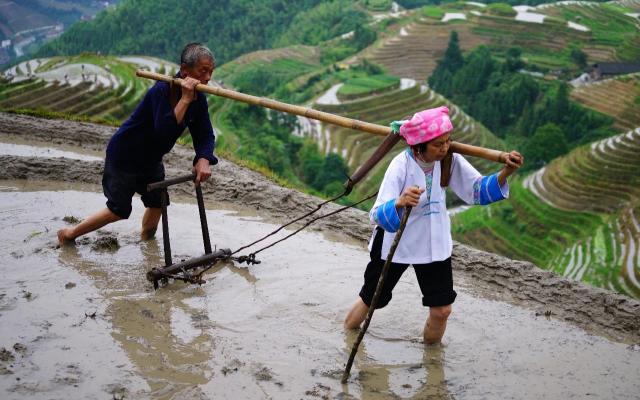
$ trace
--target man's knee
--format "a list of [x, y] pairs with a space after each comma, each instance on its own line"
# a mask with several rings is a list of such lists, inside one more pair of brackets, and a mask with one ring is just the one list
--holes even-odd
[[440, 321], [446, 321], [451, 313], [452, 312], [452, 308], [451, 304], [446, 306], [432, 307], [430, 309], [430, 317]]

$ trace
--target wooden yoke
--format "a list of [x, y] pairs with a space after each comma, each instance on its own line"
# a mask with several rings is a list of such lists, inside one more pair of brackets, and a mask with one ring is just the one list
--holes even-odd
[[[198, 84], [195, 89], [201, 92], [218, 96], [291, 114], [302, 116], [335, 125], [359, 131], [375, 134], [386, 138], [373, 154], [349, 179], [345, 184], [346, 192], [350, 192], [355, 185], [362, 180], [375, 165], [389, 152], [400, 139], [400, 136], [393, 133], [390, 127], [366, 122], [304, 107], [281, 102], [267, 98], [254, 96], [231, 90], [202, 84]], [[450, 151], [465, 155], [482, 158], [504, 164], [509, 154], [498, 150], [489, 149], [453, 141], [450, 146]], [[180, 86], [182, 79], [143, 70], [136, 70], [136, 76], [144, 78], [166, 82], [173, 86]]]

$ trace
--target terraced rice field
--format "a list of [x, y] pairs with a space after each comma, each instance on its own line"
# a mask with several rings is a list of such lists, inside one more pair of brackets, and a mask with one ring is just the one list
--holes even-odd
[[[471, 118], [460, 109], [435, 92], [423, 86], [415, 85], [409, 88], [396, 90], [382, 95], [365, 97], [352, 101], [339, 104], [315, 104], [317, 109], [376, 124], [387, 125], [394, 120], [401, 119], [423, 109], [447, 105], [456, 130], [452, 138], [460, 142], [502, 149], [503, 143], [482, 125]], [[341, 155], [347, 162], [351, 172], [369, 158], [383, 139], [382, 137], [338, 127], [321, 124], [312, 124], [312, 128], [304, 133], [314, 138], [325, 153], [334, 152]], [[366, 179], [358, 185], [354, 191], [354, 198], [373, 192], [378, 188], [388, 164], [394, 156], [404, 148], [404, 144], [400, 143], [370, 173]], [[496, 170], [497, 166], [487, 161], [471, 158], [472, 163], [483, 172]]]
[[458, 240], [486, 250], [534, 262], [538, 265], [569, 277], [640, 298], [640, 163], [640, 127], [638, 129], [579, 148], [562, 158], [555, 160], [546, 167], [530, 175], [521, 182], [517, 180], [511, 183], [511, 196], [508, 201], [482, 208], [473, 208], [454, 217], [454, 237]]
[[578, 22], [590, 29], [591, 44], [583, 49], [592, 60], [599, 61], [596, 57], [602, 50], [607, 49], [613, 54], [613, 59], [620, 60], [636, 60], [640, 55], [640, 24], [637, 18], [627, 15], [629, 11], [640, 9], [640, 5], [634, 1], [623, 4], [601, 4], [585, 2], [579, 2], [564, 5], [554, 4], [545, 5], [542, 11], [546, 14], [569, 21]]
[[[523, 49], [523, 57], [539, 66], [553, 69], [573, 65], [567, 49], [570, 44], [578, 44], [588, 56], [589, 62], [620, 60], [634, 60], [640, 57], [640, 24], [630, 16], [624, 14], [624, 10], [598, 4], [562, 4], [558, 3], [538, 7], [532, 10], [551, 17], [543, 23], [519, 21], [512, 17], [489, 15], [481, 8], [466, 13], [466, 20], [458, 20], [447, 23], [422, 17], [401, 28], [396, 36], [386, 39], [366, 55], [387, 68], [388, 72], [398, 76], [422, 80], [429, 76], [446, 49], [451, 31], [458, 31], [460, 47], [464, 52], [481, 44], [486, 44], [497, 50], [518, 46]], [[590, 29], [585, 31], [569, 27], [568, 21]]]
[[387, 69], [389, 73], [401, 77], [411, 78], [420, 81], [425, 81], [435, 68], [439, 59], [443, 56], [449, 41], [450, 33], [453, 29], [458, 32], [461, 50], [469, 50], [481, 44], [489, 44], [488, 40], [473, 34], [469, 25], [461, 23], [451, 24], [445, 24], [424, 18], [405, 26], [397, 36], [387, 39], [378, 47], [371, 51], [370, 58]]
[[614, 118], [614, 126], [622, 131], [627, 131], [640, 126], [640, 74], [635, 74], [609, 79], [578, 87], [572, 90], [571, 95], [572, 99], [588, 107]]
[[66, 58], [56, 57], [48, 59], [36, 59], [23, 62], [6, 71], [4, 75], [10, 77], [10, 82], [0, 84], [0, 109], [10, 110], [20, 109], [43, 110], [77, 116], [87, 116], [99, 119], [119, 121], [127, 117], [152, 83], [134, 76], [137, 68], [149, 69], [163, 73], [170, 73], [177, 69], [177, 65], [151, 57], [105, 57], [94, 55], [84, 55], [76, 57]]

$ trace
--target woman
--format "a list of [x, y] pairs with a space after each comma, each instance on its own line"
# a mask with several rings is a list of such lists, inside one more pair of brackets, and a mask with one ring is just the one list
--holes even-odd
[[[384, 308], [391, 299], [393, 289], [408, 266], [413, 265], [423, 297], [422, 304], [430, 309], [423, 333], [425, 344], [432, 344], [441, 342], [456, 294], [453, 288], [451, 263], [452, 245], [450, 222], [446, 207], [445, 189], [440, 182], [447, 182], [455, 194], [468, 204], [489, 204], [508, 197], [507, 178], [523, 164], [523, 158], [516, 150], [509, 153], [505, 167], [498, 173], [484, 177], [461, 155], [453, 153], [450, 163], [442, 163], [448, 153], [453, 127], [446, 106], [418, 112], [400, 127], [399, 132], [406, 140], [409, 147], [393, 159], [386, 172], [376, 201], [370, 213], [370, 218], [375, 227], [369, 245], [371, 259], [364, 274], [364, 282], [358, 298], [347, 315], [344, 324], [347, 329], [357, 329], [367, 316], [381, 271], [387, 257], [405, 207], [413, 207], [384, 284], [377, 308]], [[448, 164], [448, 170], [442, 171], [443, 164]], [[443, 172], [446, 178], [441, 181]]]

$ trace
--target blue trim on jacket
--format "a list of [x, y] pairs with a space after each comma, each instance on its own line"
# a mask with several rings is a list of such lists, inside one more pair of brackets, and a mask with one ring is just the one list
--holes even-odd
[[395, 232], [399, 229], [400, 225], [400, 220], [403, 210], [399, 214], [395, 206], [396, 202], [396, 199], [392, 199], [381, 205], [377, 208], [375, 214], [375, 218], [379, 226], [383, 228], [386, 232]]
[[484, 176], [479, 179], [474, 186], [474, 199], [476, 204], [487, 205], [502, 200], [506, 198], [499, 183], [498, 177], [498, 173], [488, 176]]

